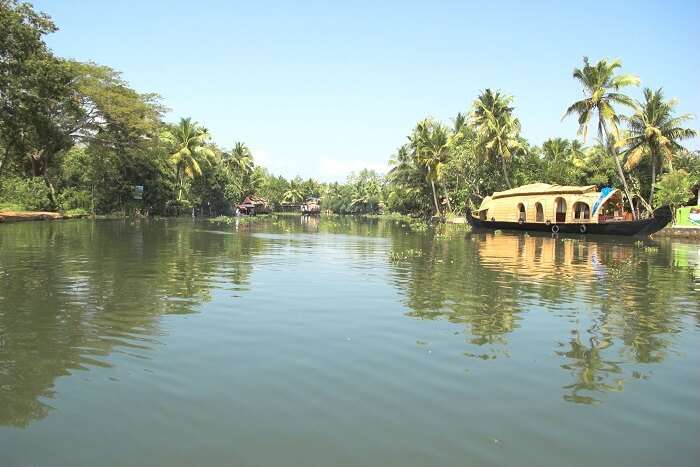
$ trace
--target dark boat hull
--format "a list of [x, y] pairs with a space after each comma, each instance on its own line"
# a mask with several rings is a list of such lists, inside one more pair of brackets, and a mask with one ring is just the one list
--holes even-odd
[[489, 230], [504, 230], [533, 231], [559, 233], [610, 235], [635, 236], [648, 236], [664, 228], [672, 219], [672, 214], [669, 206], [664, 206], [654, 211], [653, 217], [647, 219], [601, 223], [551, 223], [513, 222], [482, 220], [474, 217], [469, 209], [466, 214], [467, 221], [474, 229]]

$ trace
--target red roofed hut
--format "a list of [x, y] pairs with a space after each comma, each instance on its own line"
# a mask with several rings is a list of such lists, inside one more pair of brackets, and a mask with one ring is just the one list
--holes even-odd
[[254, 196], [247, 196], [244, 200], [238, 207], [241, 214], [247, 215], [266, 214], [271, 212], [268, 204], [266, 200], [260, 197]]

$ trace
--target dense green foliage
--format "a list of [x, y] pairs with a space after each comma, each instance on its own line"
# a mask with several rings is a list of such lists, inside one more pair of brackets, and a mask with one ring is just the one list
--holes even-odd
[[675, 210], [684, 205], [692, 194], [692, 189], [699, 181], [697, 176], [689, 175], [686, 171], [682, 170], [674, 170], [662, 176], [658, 183], [654, 184], [657, 190], [654, 195], [659, 204], [667, 205], [671, 206], [675, 217]]
[[[564, 114], [577, 117], [583, 142], [555, 137], [536, 147], [522, 137], [514, 98], [499, 90], [486, 89], [450, 125], [430, 118], [419, 121], [390, 160], [391, 170], [385, 175], [366, 169], [350, 176], [345, 183], [320, 183], [312, 179], [280, 177], [255, 164], [254, 155], [244, 143], [236, 141], [230, 151], [217, 146], [206, 128], [186, 117], [173, 124], [163, 121], [164, 107], [156, 94], [143, 94], [131, 89], [116, 70], [93, 63], [82, 63], [57, 57], [46, 47], [42, 37], [57, 30], [50, 18], [18, 0], [0, 0], [0, 208], [77, 210], [95, 213], [193, 214], [208, 215], [230, 214], [245, 196], [256, 195], [267, 200], [274, 211], [320, 197], [323, 210], [341, 214], [368, 214], [394, 212], [420, 217], [463, 212], [466, 208], [478, 206], [484, 197], [495, 191], [534, 182], [610, 185], [622, 187], [637, 216], [667, 199], [672, 178], [686, 173], [682, 191], [672, 199], [691, 198], [695, 182], [700, 176], [700, 156], [681, 147], [682, 140], [696, 136], [694, 131], [683, 126], [689, 115], [675, 116], [674, 101], [665, 100], [662, 91], [644, 90], [644, 101], [636, 102], [622, 92], [626, 86], [639, 85], [639, 78], [619, 73], [621, 62], [602, 60], [574, 69], [573, 78], [581, 85], [585, 98], [570, 105]], [[654, 195], [657, 178], [676, 169], [683, 169], [663, 178], [665, 195]], [[597, 142], [584, 147], [592, 121], [596, 125]], [[144, 186], [143, 199], [135, 199], [135, 188]]]

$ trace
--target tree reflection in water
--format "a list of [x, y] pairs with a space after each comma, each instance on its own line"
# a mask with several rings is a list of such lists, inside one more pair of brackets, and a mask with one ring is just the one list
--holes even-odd
[[226, 282], [233, 293], [245, 289], [254, 257], [264, 251], [266, 243], [251, 235], [225, 235], [221, 232], [196, 231], [191, 225], [174, 222], [154, 222], [134, 223], [128, 222], [78, 222], [5, 225], [0, 231], [0, 393], [0, 425], [27, 426], [31, 421], [45, 417], [52, 407], [43, 401], [53, 396], [54, 379], [93, 366], [109, 366], [105, 358], [117, 347], [124, 351], [147, 349], [157, 343], [160, 315], [191, 313], [201, 304], [211, 300], [211, 291]]
[[553, 342], [555, 355], [563, 359], [561, 366], [574, 380], [564, 387], [564, 400], [576, 403], [593, 403], [597, 401], [595, 394], [622, 390], [626, 377], [647, 378], [640, 370], [623, 371], [624, 363], [649, 364], [662, 362], [673, 347], [674, 336], [683, 329], [683, 320], [690, 316], [697, 318], [700, 311], [697, 290], [693, 290], [694, 265], [682, 264], [675, 259], [670, 244], [622, 238], [590, 237], [586, 239], [496, 232], [471, 234], [452, 242], [394, 236], [394, 256], [401, 257], [401, 251], [421, 249], [422, 254], [393, 265], [395, 285], [404, 291], [408, 316], [423, 319], [444, 319], [464, 325], [468, 344], [488, 349], [464, 352], [466, 356], [484, 359], [508, 357], [511, 350], [508, 338], [528, 313], [536, 313], [543, 308], [570, 325], [569, 336]]
[[[254, 263], [268, 260], [282, 244], [303, 240], [310, 248], [316, 242], [333, 245], [334, 237], [304, 235], [295, 239], [290, 233], [389, 238], [389, 242], [355, 242], [347, 257], [349, 262], [377, 266], [387, 254], [387, 280], [399, 290], [408, 316], [418, 319], [445, 319], [464, 328], [466, 356], [486, 360], [509, 358], [513, 348], [510, 338], [525, 320], [541, 315], [557, 322], [556, 332], [547, 330], [551, 354], [570, 380], [563, 387], [565, 400], [576, 403], [595, 403], [604, 393], [622, 390], [629, 378], [649, 378], [644, 365], [658, 364], [673, 353], [676, 335], [691, 324], [697, 327], [700, 303], [697, 247], [619, 239], [593, 238], [585, 239], [503, 234], [444, 235], [440, 232], [411, 232], [405, 223], [330, 217], [320, 218], [283, 217], [259, 223], [228, 226], [224, 229], [175, 221], [142, 222], [80, 222], [3, 225], [0, 234], [0, 425], [24, 426], [48, 415], [56, 377], [97, 366], [109, 366], [113, 352], [146, 353], [158, 343], [162, 315], [191, 313], [212, 299], [213, 291], [225, 291], [236, 297], [247, 290]], [[348, 287], [363, 287], [359, 279]]]

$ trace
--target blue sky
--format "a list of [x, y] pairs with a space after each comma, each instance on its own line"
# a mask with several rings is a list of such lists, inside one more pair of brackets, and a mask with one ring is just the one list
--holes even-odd
[[[290, 176], [316, 177], [325, 181], [344, 180], [349, 172], [365, 166], [383, 171], [389, 158], [419, 119], [430, 116], [449, 122], [459, 111], [466, 111], [481, 89], [492, 87], [513, 95], [525, 138], [536, 144], [555, 136], [574, 138], [577, 126], [574, 120], [559, 121], [567, 105], [582, 95], [570, 72], [584, 57], [623, 59], [623, 71], [641, 76], [643, 86], [664, 87], [667, 96], [680, 99], [678, 112], [700, 114], [700, 1], [472, 2], [373, 2], [159, 1], [40, 0], [34, 6], [52, 16], [61, 29], [46, 40], [51, 48], [61, 56], [99, 62], [121, 71], [125, 79], [140, 92], [158, 92], [171, 110], [169, 120], [189, 115], [210, 129], [217, 143], [227, 148], [240, 139], [251, 147], [257, 160], [275, 173]], [[693, 150], [700, 146], [697, 139], [688, 144]], [[639, 98], [641, 88], [629, 92]], [[700, 130], [699, 119], [690, 124]]]

